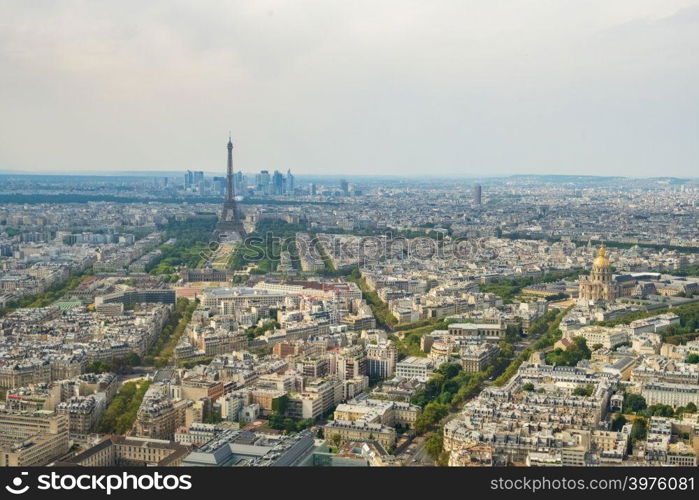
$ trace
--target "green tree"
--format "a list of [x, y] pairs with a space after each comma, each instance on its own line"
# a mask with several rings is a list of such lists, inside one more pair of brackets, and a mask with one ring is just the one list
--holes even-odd
[[556, 349], [552, 352], [549, 352], [546, 356], [547, 363], [565, 366], [575, 366], [581, 359], [590, 359], [591, 355], [591, 351], [587, 346], [585, 339], [577, 336], [574, 340], [574, 344], [567, 349]]
[[623, 406], [625, 410], [632, 412], [637, 412], [645, 409], [647, 406], [645, 398], [641, 394], [626, 393], [624, 399]]
[[443, 451], [443, 430], [440, 429], [440, 431], [435, 433], [427, 439], [425, 445], [425, 449], [430, 456], [435, 460], [437, 460]]
[[126, 357], [126, 363], [130, 366], [138, 366], [141, 362], [140, 358], [137, 353], [133, 352], [130, 352]]
[[623, 414], [621, 413], [616, 413], [612, 420], [611, 429], [614, 431], [620, 431], [627, 422], [627, 420]]
[[668, 417], [673, 417], [675, 412], [671, 406], [662, 404], [655, 404], [650, 406], [644, 410], [639, 411], [639, 414], [649, 417], [653, 416]]
[[444, 363], [439, 367], [438, 372], [442, 373], [446, 379], [451, 379], [455, 377], [462, 369], [461, 365], [454, 363]]
[[150, 385], [150, 381], [137, 381], [127, 382], [123, 385], [106, 410], [98, 423], [98, 431], [104, 433], [116, 433], [123, 434], [130, 430], [137, 416], [138, 409], [147, 390]]
[[514, 343], [518, 342], [521, 338], [521, 325], [507, 325], [506, 332], [505, 341], [509, 343]]
[[633, 446], [637, 441], [645, 439], [647, 434], [647, 423], [646, 418], [638, 417], [634, 419], [630, 435], [630, 448], [632, 449]]
[[595, 388], [591, 385], [587, 385], [585, 386], [581, 386], [577, 387], [574, 389], [572, 394], [578, 396], [591, 396], [594, 389]]
[[414, 425], [414, 429], [417, 434], [422, 434], [431, 428], [449, 413], [449, 405], [438, 403], [434, 401], [426, 405], [422, 413], [418, 416]]

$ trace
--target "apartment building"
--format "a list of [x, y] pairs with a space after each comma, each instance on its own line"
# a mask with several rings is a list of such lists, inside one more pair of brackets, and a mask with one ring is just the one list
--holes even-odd
[[465, 372], [478, 372], [485, 369], [494, 362], [500, 351], [499, 347], [497, 345], [490, 343], [481, 343], [473, 345], [467, 345], [461, 348], [459, 352], [460, 356], [460, 360]]
[[68, 416], [44, 410], [39, 410], [34, 412], [20, 412], [0, 411], [0, 466], [43, 466], [68, 452], [70, 446]]
[[429, 359], [421, 357], [411, 356], [401, 361], [396, 364], [396, 376], [408, 379], [416, 379], [423, 382], [427, 381], [432, 374], [434, 366], [434, 362]]
[[372, 344], [371, 343], [366, 346], [366, 354], [368, 365], [367, 375], [371, 377], [383, 378], [383, 379], [392, 377], [395, 372], [396, 365], [398, 358], [398, 353], [395, 345], [392, 341], [388, 340]]

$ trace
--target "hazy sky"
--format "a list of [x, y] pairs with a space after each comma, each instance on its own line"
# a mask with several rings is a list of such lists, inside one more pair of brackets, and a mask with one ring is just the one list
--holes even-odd
[[298, 173], [478, 175], [524, 173], [699, 176], [699, 0], [422, 0], [371, 0], [119, 1], [0, 0], [0, 170], [44, 171], [113, 170], [224, 170], [228, 130], [235, 140], [235, 167], [247, 171], [291, 169]]

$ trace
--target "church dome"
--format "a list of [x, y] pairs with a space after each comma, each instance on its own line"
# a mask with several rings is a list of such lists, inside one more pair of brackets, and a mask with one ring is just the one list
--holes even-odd
[[606, 251], [604, 247], [600, 247], [598, 257], [595, 258], [593, 262], [593, 266], [598, 268], [609, 267], [610, 265], [609, 259], [605, 256]]

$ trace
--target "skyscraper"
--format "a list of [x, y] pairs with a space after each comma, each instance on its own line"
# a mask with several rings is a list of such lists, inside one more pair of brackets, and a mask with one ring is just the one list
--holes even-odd
[[213, 183], [217, 193], [222, 195], [226, 195], [225, 194], [227, 183], [227, 178], [222, 176], [214, 176], [213, 179]]
[[244, 191], [245, 187], [245, 177], [242, 172], [243, 171], [239, 171], [234, 174], [234, 189], [235, 189], [237, 193], [242, 193]]
[[256, 182], [257, 190], [264, 194], [269, 194], [270, 188], [271, 178], [268, 170], [261, 170], [259, 174], [256, 175]]
[[188, 170], [187, 170], [184, 176], [184, 181], [185, 189], [189, 188], [193, 185], [194, 175], [192, 171]]
[[480, 184], [475, 184], [473, 188], [473, 200], [476, 205], [480, 206], [482, 203], [482, 188]]
[[271, 184], [272, 186], [271, 194], [276, 195], [280, 195], [284, 194], [285, 180], [283, 175], [279, 171], [275, 170], [272, 176]]
[[226, 195], [221, 216], [218, 225], [218, 230], [225, 233], [237, 233], [240, 238], [245, 237], [245, 232], [240, 214], [235, 200], [233, 162], [232, 158], [233, 144], [230, 136], [227, 146], [228, 151], [226, 189]]
[[293, 194], [293, 193], [295, 186], [295, 179], [290, 169], [288, 169], [286, 178], [287, 182], [287, 190], [289, 194]]

